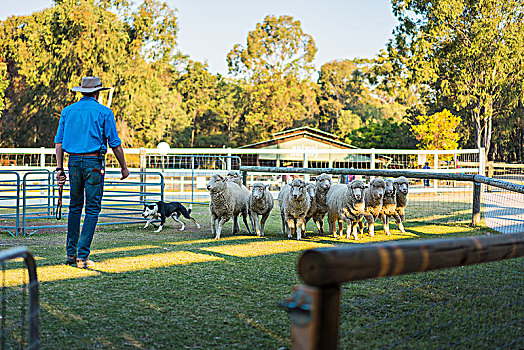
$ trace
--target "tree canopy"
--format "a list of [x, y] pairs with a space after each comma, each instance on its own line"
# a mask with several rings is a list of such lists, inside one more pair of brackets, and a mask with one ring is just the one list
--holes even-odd
[[485, 147], [488, 153], [491, 147], [494, 118], [505, 118], [514, 113], [514, 109], [523, 98], [522, 83], [523, 79], [524, 21], [524, 2], [515, 0], [469, 0], [465, 1], [453, 0], [394, 0], [392, 4], [394, 13], [399, 20], [399, 24], [394, 33], [394, 37], [388, 45], [386, 62], [395, 68], [392, 75], [402, 78], [402, 83], [417, 90], [430, 108], [439, 109], [446, 107], [465, 117], [465, 128], [470, 130], [471, 139], [464, 142], [477, 147]]
[[317, 111], [315, 86], [309, 79], [314, 67], [312, 64], [317, 50], [312, 37], [302, 31], [300, 22], [289, 16], [267, 16], [262, 23], [257, 24], [255, 30], [249, 32], [245, 49], [238, 43], [228, 55], [229, 71], [248, 81], [245, 92], [248, 103], [245, 110], [245, 131], [249, 139], [266, 138], [272, 133], [278, 132], [295, 126], [314, 123], [313, 119]]
[[429, 116], [421, 115], [416, 118], [418, 124], [412, 126], [412, 131], [416, 139], [420, 142], [418, 147], [422, 149], [429, 149], [452, 150], [458, 148], [460, 136], [456, 131], [457, 128], [462, 120], [459, 116], [454, 116], [449, 110], [445, 109], [442, 111]]
[[313, 36], [303, 31], [301, 21], [287, 15], [268, 15], [249, 32], [244, 44], [236, 44], [226, 57], [230, 78], [210, 73], [207, 64], [182, 55], [177, 48], [178, 21], [175, 10], [160, 0], [142, 0], [135, 5], [126, 0], [56, 0], [52, 7], [28, 16], [14, 16], [0, 22], [0, 147], [52, 147], [61, 109], [80, 98], [69, 90], [79, 84], [83, 76], [99, 75], [104, 84], [115, 88], [111, 106], [116, 116], [118, 130], [125, 147], [155, 147], [161, 141], [166, 141], [173, 147], [234, 147], [268, 139], [274, 133], [290, 128], [310, 126], [329, 132], [358, 147], [391, 148], [414, 148], [485, 147], [491, 159], [522, 162], [524, 153], [524, 4], [517, 0], [392, 0], [392, 9], [399, 22], [385, 48], [371, 58], [343, 58], [324, 63], [316, 72], [314, 63], [317, 49]]
[[176, 128], [184, 125], [180, 108], [181, 101], [176, 92], [169, 91], [169, 78], [164, 74], [173, 58], [173, 41], [176, 36], [176, 19], [172, 11], [166, 11], [166, 5], [150, 0], [145, 1], [131, 16], [128, 22], [121, 21], [116, 13], [106, 10], [108, 3], [104, 1], [61, 0], [52, 8], [24, 17], [11, 17], [0, 24], [0, 60], [6, 64], [10, 83], [5, 92], [6, 102], [0, 121], [1, 142], [14, 146], [51, 145], [61, 109], [79, 98], [69, 90], [79, 84], [82, 76], [100, 76], [105, 86], [115, 86], [115, 98], [112, 106], [120, 126], [130, 129], [126, 144], [135, 146], [152, 145], [163, 137], [170, 123]]
[[230, 72], [244, 77], [252, 82], [275, 82], [291, 76], [301, 80], [309, 77], [314, 69], [313, 62], [317, 49], [312, 37], [302, 31], [301, 23], [290, 16], [267, 16], [262, 23], [258, 23], [255, 30], [249, 32], [246, 47], [236, 44], [227, 57]]

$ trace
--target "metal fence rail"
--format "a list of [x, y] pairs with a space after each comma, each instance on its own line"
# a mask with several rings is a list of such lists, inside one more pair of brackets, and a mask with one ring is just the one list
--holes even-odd
[[[99, 225], [131, 224], [145, 222], [140, 214], [144, 203], [162, 200], [196, 204], [208, 204], [209, 194], [206, 188], [207, 181], [215, 173], [225, 174], [231, 170], [239, 170], [242, 160], [237, 156], [218, 154], [185, 154], [158, 159], [144, 153], [139, 156], [146, 159], [140, 163], [145, 167], [139, 171], [132, 171], [127, 179], [123, 181], [119, 180], [120, 172], [115, 170], [106, 171]], [[23, 169], [4, 170], [0, 171], [0, 227], [13, 236], [20, 235], [30, 235], [43, 229], [50, 229], [68, 226], [65, 222], [50, 220], [55, 218], [58, 196], [58, 187], [55, 181], [55, 172], [48, 169], [33, 169], [28, 167]], [[63, 207], [66, 215], [70, 198], [69, 193], [69, 184], [67, 181], [63, 191]], [[162, 171], [147, 171], [146, 165], [156, 167], [161, 165]], [[47, 158], [41, 156], [42, 161]]]
[[[249, 174], [285, 174], [289, 173], [300, 174], [306, 177], [310, 175], [317, 175], [323, 173], [334, 175], [353, 175], [369, 179], [376, 176], [387, 177], [393, 177], [404, 176], [409, 179], [412, 184], [417, 182], [412, 179], [430, 179], [434, 181], [442, 181], [451, 183], [454, 189], [453, 193], [443, 195], [446, 191], [429, 192], [416, 190], [421, 188], [414, 185], [410, 190], [410, 208], [406, 215], [407, 219], [415, 219], [419, 216], [439, 222], [446, 221], [453, 222], [464, 221], [468, 216], [474, 225], [478, 224], [481, 219], [481, 211], [483, 202], [486, 222], [490, 227], [502, 232], [502, 227], [509, 227], [508, 221], [512, 222], [510, 232], [519, 232], [524, 231], [524, 186], [514, 183], [475, 174], [448, 173], [402, 170], [372, 169], [345, 169], [262, 167], [242, 166], [240, 170], [246, 178]], [[497, 188], [500, 192], [482, 195], [482, 185], [487, 185], [491, 188]]]
[[3, 229], [13, 236], [18, 234], [20, 226], [20, 175], [15, 171], [0, 170], [0, 229]]
[[[338, 167], [342, 168], [381, 169], [385, 168], [396, 169], [421, 168], [427, 161], [432, 169], [439, 169], [449, 171], [456, 169], [463, 169], [467, 173], [470, 168], [477, 172], [479, 167], [483, 167], [485, 155], [484, 149], [454, 150], [401, 150], [379, 149], [325, 149], [318, 146], [309, 147], [298, 144], [295, 148], [289, 149], [226, 148], [175, 148], [162, 153], [157, 149], [125, 149], [126, 161], [129, 167], [137, 169], [180, 169], [187, 160], [186, 156], [193, 155], [236, 156], [241, 158], [244, 165], [255, 166], [265, 166], [322, 167], [329, 168]], [[13, 166], [21, 167], [52, 168], [56, 167], [55, 148], [0, 148], [0, 167]], [[107, 156], [107, 167], [118, 167], [118, 162], [110, 150]]]
[[[165, 200], [194, 204], [206, 204], [210, 201], [205, 186], [214, 173], [224, 174], [227, 170], [238, 170], [241, 165], [252, 166], [319, 168], [397, 169], [407, 169], [417, 171], [448, 173], [484, 174], [485, 166], [485, 155], [483, 149], [458, 150], [395, 150], [373, 149], [323, 149], [297, 146], [293, 149], [220, 148], [185, 148], [170, 149], [163, 154], [157, 149], [125, 149], [126, 164], [133, 170], [143, 172], [158, 171], [163, 174], [165, 181]], [[41, 169], [46, 168], [51, 171], [56, 167], [54, 149], [40, 148], [14, 149], [10, 148], [0, 148], [0, 169], [11, 170], [15, 167], [27, 170]], [[422, 186], [421, 179], [414, 178], [414, 192], [427, 193], [459, 192], [463, 189], [453, 181], [433, 179], [430, 187]], [[250, 173], [247, 182], [248, 186], [261, 179], [270, 186], [275, 199], [279, 190], [285, 182], [278, 174], [261, 178], [262, 174]], [[110, 150], [106, 157], [107, 170], [118, 170], [118, 162]], [[426, 161], [432, 169], [421, 170]]]
[[110, 171], [106, 173], [106, 179], [104, 183], [104, 192], [102, 204], [102, 211], [99, 217], [101, 221], [98, 225], [130, 224], [137, 223], [142, 223], [144, 220], [140, 215], [143, 209], [142, 205], [147, 202], [155, 202], [160, 200], [164, 200], [164, 178], [162, 174], [158, 172], [147, 172], [149, 173], [132, 172], [126, 180], [120, 181], [121, 172]]
[[49, 218], [53, 217], [53, 198], [52, 194], [53, 190], [53, 180], [54, 174], [46, 169], [27, 171], [23, 176], [22, 181], [22, 224], [20, 231], [24, 236], [28, 231], [28, 220], [43, 218]]
[[[0, 229], [3, 229], [13, 236], [22, 235], [30, 235], [40, 230], [63, 227], [67, 227], [66, 221], [55, 221], [55, 217], [58, 201], [58, 186], [55, 180], [55, 172], [44, 169], [19, 172], [13, 171], [9, 172], [5, 171], [0, 172], [1, 179], [0, 184]], [[102, 201], [102, 211], [99, 216], [101, 220], [98, 225], [107, 225], [141, 223], [145, 220], [140, 215], [143, 203], [164, 200], [164, 179], [162, 174], [158, 172], [149, 172], [145, 173], [131, 172], [129, 178], [124, 181], [119, 181], [120, 172], [107, 171], [104, 186], [104, 193]], [[66, 214], [70, 198], [69, 193], [69, 183], [65, 184], [63, 194], [63, 207]]]
[[[39, 285], [36, 272], [36, 263], [33, 256], [26, 247], [19, 247], [0, 251], [0, 263], [2, 266], [2, 293], [0, 349], [12, 349], [16, 348], [25, 349], [38, 349], [39, 345]], [[23, 263], [18, 262], [21, 258]]]
[[223, 175], [232, 170], [238, 170], [241, 165], [241, 158], [237, 156], [225, 155], [185, 154], [172, 156], [173, 164], [167, 164], [170, 168], [162, 172], [165, 178], [166, 187], [165, 192], [166, 200], [192, 204], [207, 204], [209, 201], [209, 194], [207, 190], [206, 185], [212, 175], [218, 173]]
[[[484, 203], [484, 218], [490, 228], [495, 216], [500, 222], [498, 231], [513, 234], [484, 237], [413, 241], [378, 244], [351, 245], [346, 248], [330, 248], [305, 251], [298, 263], [299, 274], [305, 284], [295, 288], [293, 295], [282, 304], [289, 312], [292, 324], [292, 349], [336, 349], [339, 339], [339, 315], [343, 316], [344, 325], [351, 328], [340, 335], [344, 340], [344, 347], [353, 348], [440, 347], [471, 346], [476, 347], [489, 339], [501, 347], [518, 347], [524, 344], [521, 334], [523, 303], [522, 258], [501, 266], [486, 263], [524, 256], [524, 186], [476, 174], [446, 173], [380, 169], [321, 169], [257, 167], [242, 166], [241, 170], [246, 178], [248, 174], [286, 174], [315, 175], [323, 173], [334, 175], [356, 175], [367, 181], [375, 176], [388, 177], [406, 176], [415, 189], [417, 182], [412, 179], [427, 179], [453, 182], [460, 190], [452, 195], [410, 192], [406, 217], [411, 220], [433, 221], [436, 225], [465, 222], [467, 216], [474, 225], [480, 220], [481, 203]], [[368, 283], [364, 286], [348, 287], [353, 291], [363, 289], [360, 293], [371, 293], [368, 298], [357, 293], [356, 301], [346, 301], [341, 305], [341, 285], [348, 282], [380, 277], [399, 275], [483, 263], [484, 269], [452, 272], [439, 279], [432, 276], [414, 281], [392, 280], [380, 285]], [[455, 320], [452, 306], [462, 303], [471, 307], [471, 314]], [[494, 273], [500, 273], [501, 286], [494, 291], [488, 286], [482, 290], [483, 282], [487, 277], [493, 279]], [[368, 333], [361, 339], [367, 339], [378, 331], [381, 335], [374, 344], [359, 344], [359, 333]], [[426, 299], [440, 289], [446, 293], [445, 300], [436, 302]], [[474, 286], [467, 285], [462, 293], [444, 288], [450, 285], [457, 289], [468, 283], [478, 281]], [[480, 319], [483, 326], [476, 332], [471, 330], [474, 323], [476, 328]], [[418, 323], [415, 319], [426, 323], [418, 330]], [[508, 312], [504, 317], [498, 317], [499, 312]], [[494, 214], [487, 210], [495, 205]], [[491, 308], [486, 311], [487, 299]], [[410, 304], [416, 297], [418, 304]], [[370, 324], [359, 324], [368, 319]], [[460, 324], [460, 330], [452, 329]], [[491, 191], [482, 192], [483, 187]], [[372, 294], [375, 288], [377, 295]]]

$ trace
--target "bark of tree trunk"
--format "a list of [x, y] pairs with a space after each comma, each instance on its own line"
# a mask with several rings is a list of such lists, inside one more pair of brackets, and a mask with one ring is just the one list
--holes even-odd
[[520, 143], [519, 141], [518, 158], [518, 162], [522, 164], [522, 149], [524, 146], [524, 134], [522, 131], [522, 129], [519, 130], [520, 138], [519, 136]]
[[493, 116], [491, 112], [490, 115], [489, 114], [487, 124], [486, 130], [487, 130], [486, 134], [485, 143], [485, 148], [486, 160], [489, 160], [489, 153], [491, 146], [492, 120]]
[[191, 140], [190, 144], [191, 148], [194, 146], [195, 133], [196, 125], [196, 111], [194, 112], [193, 121], [193, 125], [192, 129]]
[[482, 148], [482, 135], [483, 131], [481, 125], [480, 114], [479, 112], [474, 110], [472, 113], [473, 113], [473, 119], [475, 123], [475, 129], [476, 127], [475, 134], [476, 139], [475, 141], [478, 149]]

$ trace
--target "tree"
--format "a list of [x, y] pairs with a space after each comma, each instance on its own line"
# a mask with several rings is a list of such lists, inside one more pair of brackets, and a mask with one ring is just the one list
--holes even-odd
[[492, 149], [491, 153], [493, 161], [516, 163], [522, 164], [524, 161], [524, 101], [518, 101], [518, 105], [514, 107], [508, 106], [507, 110], [503, 112], [502, 116], [498, 118], [494, 118], [493, 124]]
[[[105, 84], [116, 87], [112, 106], [119, 126], [125, 130], [126, 146], [154, 145], [168, 133], [184, 124], [185, 117], [180, 108], [181, 101], [177, 92], [169, 90], [169, 79], [165, 74], [174, 57], [173, 46], [176, 35], [176, 18], [166, 5], [152, 0], [145, 0], [134, 13], [126, 1], [92, 0], [60, 0], [51, 8], [26, 17], [12, 17], [0, 23], [0, 61], [7, 62], [10, 84], [6, 91], [7, 105], [0, 120], [0, 137], [10, 146], [52, 146], [61, 109], [75, 100], [77, 95], [70, 93], [70, 88], [79, 84], [82, 76], [99, 75]], [[108, 10], [113, 6], [129, 15], [120, 17]]]
[[228, 64], [230, 72], [244, 78], [247, 83], [245, 91], [245, 127], [244, 132], [246, 139], [252, 141], [268, 137], [272, 133], [292, 127], [308, 124], [314, 124], [313, 118], [317, 110], [315, 85], [309, 80], [314, 68], [312, 64], [317, 49], [311, 36], [302, 31], [300, 23], [289, 16], [267, 16], [262, 23], [257, 24], [256, 29], [248, 34], [246, 49], [237, 44], [228, 55]]
[[266, 16], [263, 23], [258, 23], [254, 31], [249, 32], [246, 49], [237, 43], [229, 53], [227, 57], [230, 72], [254, 82], [271, 82], [279, 81], [288, 76], [294, 76], [301, 80], [309, 77], [313, 71], [314, 67], [312, 63], [317, 50], [312, 37], [302, 31], [300, 21], [296, 21], [290, 16]]
[[[319, 90], [320, 127], [325, 130], [334, 133], [343, 125], [339, 119], [340, 115], [343, 110], [351, 110], [351, 114], [360, 115], [359, 113], [355, 113], [355, 109], [359, 109], [357, 106], [359, 98], [367, 91], [367, 97], [370, 97], [362, 79], [362, 73], [359, 69], [356, 62], [349, 60], [328, 62], [321, 67], [318, 80]], [[367, 119], [368, 115], [361, 115], [362, 121]]]
[[369, 122], [359, 128], [350, 131], [344, 140], [351, 144], [363, 148], [396, 149], [415, 149], [416, 140], [411, 136], [409, 123], [395, 121], [393, 118], [386, 118], [381, 120], [373, 122]]
[[262, 84], [251, 84], [246, 87], [245, 126], [244, 131], [248, 141], [254, 141], [266, 138], [272, 133], [280, 132], [286, 129], [315, 124], [314, 117], [317, 110], [316, 97], [316, 88], [313, 82], [307, 81], [299, 81], [295, 78], [290, 76], [279, 82], [270, 82]]
[[174, 10], [169, 8], [168, 4], [153, 0], [143, 0], [137, 11], [132, 13], [130, 17], [132, 21], [126, 21], [127, 29], [130, 39], [129, 49], [131, 53], [139, 55], [149, 61], [156, 61], [161, 60], [165, 62], [170, 62], [179, 54], [175, 51], [178, 28], [177, 21]]
[[211, 111], [215, 117], [215, 123], [210, 122], [206, 122], [207, 127], [206, 134], [206, 145], [221, 145], [231, 147], [246, 144], [247, 140], [246, 136], [243, 131], [245, 129], [246, 91], [246, 86], [242, 81], [220, 78], [217, 83], [217, 93], [211, 104]]
[[462, 120], [459, 116], [454, 116], [449, 110], [445, 109], [444, 110], [429, 116], [421, 115], [417, 117], [418, 125], [413, 125], [411, 129], [416, 139], [421, 142], [417, 145], [420, 149], [433, 150], [448, 150], [457, 149], [460, 136], [456, 131], [457, 128]]
[[117, 120], [117, 125], [122, 128], [118, 130], [125, 135], [129, 135], [129, 141], [124, 144], [130, 147], [150, 147], [155, 148], [160, 141], [169, 141], [171, 145], [182, 147], [182, 143], [177, 143], [177, 137], [192, 123], [183, 108], [182, 97], [177, 90], [170, 88], [171, 74], [171, 67], [161, 62], [152, 65], [141, 58], [137, 58], [129, 62], [127, 68], [130, 72], [121, 78], [115, 90], [115, 102], [112, 106]]
[[[352, 60], [333, 61], [325, 64], [321, 67], [318, 81], [319, 87], [318, 100], [320, 112], [319, 125], [321, 129], [331, 132], [358, 144], [373, 144], [380, 148], [384, 146], [376, 143], [377, 139], [370, 131], [375, 131], [387, 134], [388, 126], [394, 121], [397, 128], [402, 125], [402, 129], [406, 129], [407, 123], [405, 116], [407, 108], [396, 100], [393, 96], [377, 87], [374, 74], [374, 66], [367, 60], [356, 59]], [[399, 133], [396, 138], [405, 138], [405, 140], [393, 142], [397, 145], [404, 144], [411, 144], [411, 139], [407, 133]], [[387, 140], [387, 144], [391, 146], [392, 142]]]
[[522, 85], [524, 62], [523, 58], [524, 46], [524, 2], [516, 0], [444, 0], [393, 0], [393, 11], [400, 24], [395, 30], [393, 40], [388, 43], [387, 61], [404, 80], [407, 86], [416, 86], [418, 91], [430, 104], [448, 107], [466, 116], [465, 120], [473, 131], [474, 143], [476, 147], [485, 147], [488, 154], [491, 146], [493, 118], [500, 117], [505, 105], [515, 105], [515, 101], [522, 100], [522, 89], [509, 88]]
[[181, 94], [183, 98], [183, 102], [182, 106], [186, 114], [191, 117], [191, 134], [189, 144], [190, 147], [195, 146], [195, 140], [199, 133], [199, 128], [206, 125], [207, 121], [206, 116], [212, 100], [216, 93], [216, 89], [217, 77], [208, 72], [206, 64], [189, 60], [184, 70], [174, 81], [174, 86]]

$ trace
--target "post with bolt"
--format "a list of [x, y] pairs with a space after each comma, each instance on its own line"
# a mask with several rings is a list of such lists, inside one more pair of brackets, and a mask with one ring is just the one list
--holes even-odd
[[327, 350], [336, 349], [338, 344], [338, 337], [340, 294], [341, 289], [339, 285], [317, 287], [304, 284], [299, 286], [295, 286], [293, 292], [290, 297], [283, 302], [281, 306], [286, 309], [290, 318], [292, 325], [291, 331], [292, 345], [291, 349], [318, 350]]

